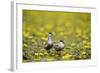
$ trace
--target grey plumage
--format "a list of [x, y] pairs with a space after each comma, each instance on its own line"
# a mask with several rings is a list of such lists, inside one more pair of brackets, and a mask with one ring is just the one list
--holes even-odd
[[64, 49], [64, 43], [61, 39], [59, 42], [54, 45], [54, 47], [56, 51], [60, 51]]
[[46, 42], [45, 43], [45, 48], [49, 54], [51, 48], [53, 47], [52, 34], [50, 32], [48, 35], [48, 38]]

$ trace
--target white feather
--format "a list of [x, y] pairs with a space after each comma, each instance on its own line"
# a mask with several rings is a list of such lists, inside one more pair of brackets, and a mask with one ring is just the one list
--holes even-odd
[[56, 48], [64, 48], [64, 43], [62, 42], [58, 42], [60, 43], [57, 43], [53, 46]]
[[58, 44], [60, 48], [64, 48], [64, 43], [60, 42]]

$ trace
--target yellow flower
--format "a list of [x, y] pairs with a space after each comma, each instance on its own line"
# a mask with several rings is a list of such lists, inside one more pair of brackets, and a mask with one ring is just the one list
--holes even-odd
[[85, 44], [88, 42], [85, 40], [82, 42]]
[[32, 36], [28, 36], [29, 40], [30, 39], [34, 38]]
[[73, 56], [69, 54], [65, 54], [67, 55], [62, 56], [62, 59], [66, 60], [70, 58], [71, 57]]
[[86, 52], [82, 52], [83, 55], [87, 53]]
[[87, 48], [91, 48], [91, 46], [90, 42], [86, 41], [84, 43], [84, 47]]
[[44, 54], [43, 53], [39, 53], [39, 55], [43, 56]]
[[34, 39], [31, 40], [34, 44], [35, 40]]
[[38, 37], [39, 36], [42, 36], [44, 34], [40, 32], [37, 32]]
[[85, 35], [83, 35], [81, 36], [85, 39], [87, 39], [89, 38]]
[[90, 48], [90, 45], [85, 45], [84, 47], [88, 49]]
[[34, 54], [37, 56], [40, 54], [36, 53]]
[[23, 33], [24, 36], [27, 37], [29, 36], [28, 33]]
[[91, 45], [91, 43], [89, 42], [87, 42], [87, 45]]
[[43, 53], [46, 55], [49, 53], [45, 52]]
[[28, 45], [24, 43], [24, 45], [22, 46], [27, 47]]
[[49, 56], [47, 60], [49, 61], [53, 61], [55, 59], [51, 57], [50, 58]]
[[44, 41], [48, 39], [46, 37], [43, 37], [40, 39]]

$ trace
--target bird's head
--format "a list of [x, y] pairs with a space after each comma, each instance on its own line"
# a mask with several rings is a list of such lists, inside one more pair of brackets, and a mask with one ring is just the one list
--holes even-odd
[[63, 39], [62, 41], [61, 39], [60, 42], [64, 43]]
[[50, 33], [49, 31], [48, 36], [51, 37], [52, 35], [51, 31]]

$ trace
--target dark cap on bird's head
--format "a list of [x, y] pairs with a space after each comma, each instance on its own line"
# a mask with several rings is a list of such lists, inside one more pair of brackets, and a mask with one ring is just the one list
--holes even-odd
[[48, 34], [52, 34], [50, 31]]
[[64, 41], [62, 40], [59, 41], [64, 43]]
[[48, 36], [52, 36], [52, 33], [50, 32], [49, 31]]

